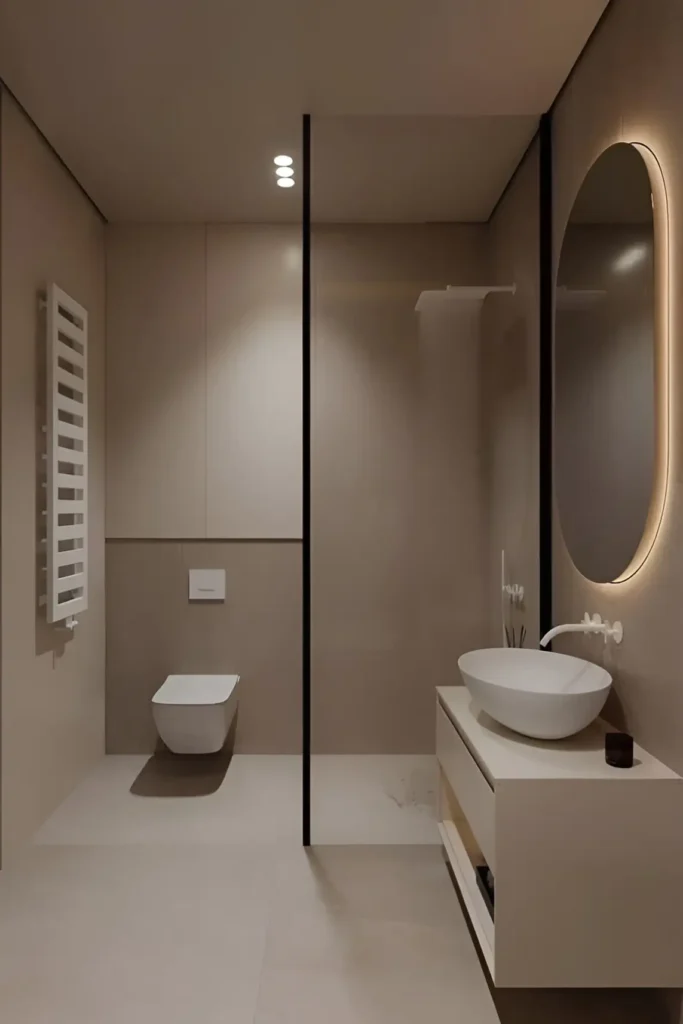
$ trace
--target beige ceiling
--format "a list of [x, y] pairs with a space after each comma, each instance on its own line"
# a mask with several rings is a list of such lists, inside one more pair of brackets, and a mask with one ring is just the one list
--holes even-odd
[[277, 151], [300, 156], [300, 115], [305, 109], [314, 115], [314, 177], [318, 219], [485, 220], [535, 128], [538, 116], [550, 105], [607, 2], [602, 0], [305, 0], [0, 0], [0, 74], [107, 216], [113, 220], [296, 220], [300, 206], [300, 180], [290, 191], [275, 188], [271, 160]]
[[312, 218], [336, 222], [366, 222], [485, 221], [536, 129], [538, 117], [528, 116], [452, 118], [446, 117], [366, 117], [316, 118], [312, 125]]

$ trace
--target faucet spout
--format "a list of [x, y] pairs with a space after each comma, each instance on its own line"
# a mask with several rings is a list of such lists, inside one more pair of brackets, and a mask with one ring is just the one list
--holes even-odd
[[550, 629], [543, 637], [540, 642], [540, 646], [545, 648], [550, 641], [558, 635], [570, 632], [580, 632], [584, 633], [593, 632], [603, 632], [603, 629], [592, 628], [583, 623], [559, 625]]
[[603, 621], [597, 613], [591, 618], [586, 612], [583, 619], [580, 623], [565, 624], [554, 627], [547, 632], [540, 641], [540, 646], [544, 648], [554, 637], [563, 633], [575, 632], [603, 634], [605, 641], [612, 638], [618, 645], [623, 640], [623, 628], [621, 622], [610, 624], [608, 620]]

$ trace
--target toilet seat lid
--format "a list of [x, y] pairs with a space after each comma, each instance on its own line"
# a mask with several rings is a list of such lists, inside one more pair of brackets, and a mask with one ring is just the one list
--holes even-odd
[[151, 699], [156, 704], [191, 705], [207, 705], [223, 703], [228, 700], [239, 681], [239, 675], [170, 675]]

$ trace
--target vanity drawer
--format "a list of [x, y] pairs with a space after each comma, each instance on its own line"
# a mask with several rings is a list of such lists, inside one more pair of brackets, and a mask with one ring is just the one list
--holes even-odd
[[495, 874], [495, 821], [494, 793], [451, 721], [441, 707], [437, 705], [436, 742], [436, 754], [442, 769], [451, 786], [488, 865]]

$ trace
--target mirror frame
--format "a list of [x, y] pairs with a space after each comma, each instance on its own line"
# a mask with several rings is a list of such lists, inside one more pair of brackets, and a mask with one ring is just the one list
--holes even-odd
[[[642, 158], [649, 176], [653, 205], [654, 253], [654, 337], [655, 460], [652, 492], [642, 535], [634, 553], [624, 570], [613, 580], [603, 583], [587, 579], [596, 586], [612, 586], [629, 580], [641, 569], [654, 547], [663, 521], [669, 485], [671, 436], [671, 337], [669, 209], [668, 197], [663, 170], [653, 150], [643, 143], [626, 140], [616, 140], [599, 153], [584, 175], [574, 198], [574, 203], [581, 187], [591, 169], [606, 150], [622, 141], [634, 147]], [[571, 551], [566, 550], [577, 572], [583, 575], [571, 558]], [[555, 330], [555, 315], [553, 321], [553, 339]], [[553, 394], [555, 385], [553, 367]], [[559, 269], [559, 252], [556, 265]]]
[[670, 302], [669, 204], [665, 180], [662, 168], [653, 150], [640, 142], [631, 142], [644, 161], [650, 180], [653, 204], [655, 279], [655, 324], [654, 347], [655, 382], [655, 474], [649, 509], [641, 539], [629, 564], [613, 582], [620, 583], [632, 577], [643, 566], [656, 542], [664, 516], [669, 483], [671, 431]]

